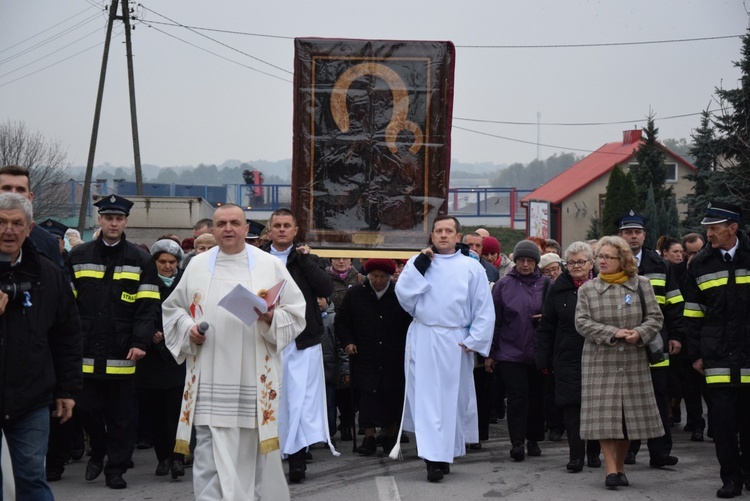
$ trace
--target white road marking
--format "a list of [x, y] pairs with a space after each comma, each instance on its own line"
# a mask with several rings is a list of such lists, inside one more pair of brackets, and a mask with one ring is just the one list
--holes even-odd
[[375, 478], [378, 494], [379, 501], [400, 501], [401, 499], [394, 477], [390, 476], [387, 477], [379, 476]]

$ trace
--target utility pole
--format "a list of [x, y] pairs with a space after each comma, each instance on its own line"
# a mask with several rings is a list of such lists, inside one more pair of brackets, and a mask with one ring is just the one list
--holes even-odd
[[136, 192], [139, 196], [143, 195], [143, 188], [140, 153], [136, 108], [134, 73], [132, 58], [131, 29], [129, 15], [129, 7], [126, 0], [124, 0], [122, 7], [123, 14], [122, 18], [124, 23], [126, 44], [126, 52], [128, 76], [132, 134], [136, 183]]
[[116, 17], [116, 13], [118, 4], [118, 0], [112, 0], [109, 15], [101, 68], [92, 132], [83, 189], [79, 214], [78, 227], [78, 231], [83, 235], [88, 204], [91, 194], [91, 179], [96, 148], [105, 80], [113, 24]]
[[119, 0], [112, 0], [110, 8], [98, 88], [92, 132], [79, 214], [78, 231], [82, 233], [85, 226], [88, 204], [91, 194], [91, 182], [98, 135], [107, 65], [113, 25], [115, 20], [122, 20], [125, 26], [127, 63], [128, 71], [131, 124], [133, 143], [137, 194], [142, 196], [143, 192], [136, 109], [134, 78], [132, 59], [131, 30], [130, 24], [128, 0], [123, 0], [122, 6], [123, 16], [117, 16]]

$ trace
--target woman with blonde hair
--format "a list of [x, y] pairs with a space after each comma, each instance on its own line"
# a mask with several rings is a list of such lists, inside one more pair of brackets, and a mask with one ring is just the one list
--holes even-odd
[[631, 440], [658, 437], [664, 433], [653, 390], [645, 346], [661, 329], [663, 317], [648, 278], [638, 276], [636, 261], [628, 244], [621, 237], [609, 236], [599, 240], [596, 247], [595, 259], [600, 275], [579, 287], [575, 319], [576, 329], [585, 339], [582, 357], [582, 399], [580, 435], [583, 440], [599, 440], [605, 461], [606, 473], [605, 486], [612, 489], [630, 484], [624, 473], [624, 460]]

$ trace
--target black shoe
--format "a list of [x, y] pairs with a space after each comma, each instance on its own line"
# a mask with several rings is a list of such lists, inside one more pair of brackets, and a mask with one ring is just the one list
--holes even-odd
[[626, 476], [623, 472], [618, 472], [618, 477], [620, 482], [620, 486], [628, 486], [630, 485], [628, 480]]
[[541, 450], [539, 447], [538, 443], [535, 441], [528, 441], [527, 444], [527, 452], [528, 456], [533, 457], [531, 456], [536, 457], [541, 456]]
[[695, 429], [692, 433], [690, 439], [691, 441], [698, 442], [702, 442], [704, 441], [704, 437], [703, 430]]
[[396, 444], [396, 436], [383, 436], [381, 440], [381, 444], [382, 449], [385, 454], [389, 454]]
[[615, 489], [620, 486], [620, 481], [619, 474], [615, 473], [611, 473], [613, 474], [608, 474], [605, 479], [605, 486], [610, 489]]
[[113, 474], [106, 476], [106, 486], [112, 489], [124, 489], [127, 487], [127, 483], [120, 474]]
[[688, 423], [683, 427], [683, 431], [687, 432], [691, 432], [695, 430], [696, 428], [694, 424]]
[[601, 467], [602, 463], [600, 458], [598, 457], [600, 456], [594, 456], [590, 455], [587, 459], [587, 466], [590, 467], [596, 468]]
[[368, 456], [375, 454], [377, 450], [376, 440], [374, 436], [370, 436], [364, 438], [361, 446], [357, 448], [357, 453], [361, 455]]
[[289, 471], [289, 481], [292, 483], [299, 483], [306, 478], [306, 474], [304, 469], [300, 466], [293, 466], [295, 467], [290, 466]]
[[562, 435], [563, 434], [551, 430], [548, 436], [549, 440], [553, 442], [557, 442], [561, 441]]
[[87, 464], [85, 475], [85, 479], [88, 481], [92, 481], [96, 479], [101, 473], [103, 469], [103, 460], [100, 461], [95, 459], [92, 457]]
[[582, 471], [584, 463], [582, 459], [571, 459], [566, 466], [566, 469], [571, 472], [578, 472]]
[[482, 446], [481, 442], [479, 443], [475, 443], [469, 444], [469, 449], [472, 450], [481, 450], [482, 448]]
[[151, 441], [146, 439], [142, 439], [137, 442], [136, 447], [137, 449], [142, 450], [149, 449], [153, 447], [153, 445]]
[[678, 458], [674, 456], [668, 455], [662, 455], [656, 456], [650, 459], [649, 465], [654, 468], [659, 468], [667, 466], [675, 466], [678, 462]]
[[170, 466], [171, 476], [173, 480], [176, 480], [177, 478], [185, 475], [184, 465], [182, 459], [176, 459], [172, 461]]
[[304, 456], [304, 460], [307, 461], [312, 461], [313, 459], [313, 457], [310, 451], [305, 451]]
[[514, 444], [510, 452], [511, 458], [519, 462], [525, 460], [525, 454], [524, 447], [522, 443], [518, 442], [518, 443]]
[[166, 460], [159, 461], [157, 467], [155, 471], [155, 475], [158, 476], [166, 476], [169, 472], [169, 460], [165, 459]]
[[64, 467], [54, 467], [48, 466], [45, 471], [46, 475], [46, 480], [49, 482], [53, 482], [61, 480], [64, 471]]
[[446, 462], [439, 462], [438, 465], [444, 475], [450, 474], [450, 464]]
[[733, 498], [742, 494], [742, 485], [733, 481], [728, 481], [717, 491], [716, 496], [719, 498]]
[[441, 468], [439, 463], [436, 462], [426, 461], [427, 465], [427, 480], [430, 482], [438, 482], [444, 478], [444, 474]]
[[636, 454], [629, 451], [626, 454], [624, 461], [624, 464], [631, 465], [637, 464], [636, 463]]

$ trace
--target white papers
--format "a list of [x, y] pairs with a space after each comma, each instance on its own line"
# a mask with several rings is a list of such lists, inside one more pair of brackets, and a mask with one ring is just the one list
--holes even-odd
[[259, 317], [255, 310], [265, 313], [269, 310], [270, 305], [278, 301], [286, 281], [282, 280], [266, 293], [268, 297], [264, 299], [247, 289], [243, 285], [238, 284], [226, 295], [219, 301], [218, 306], [222, 307], [231, 313], [248, 326], [252, 325]]

